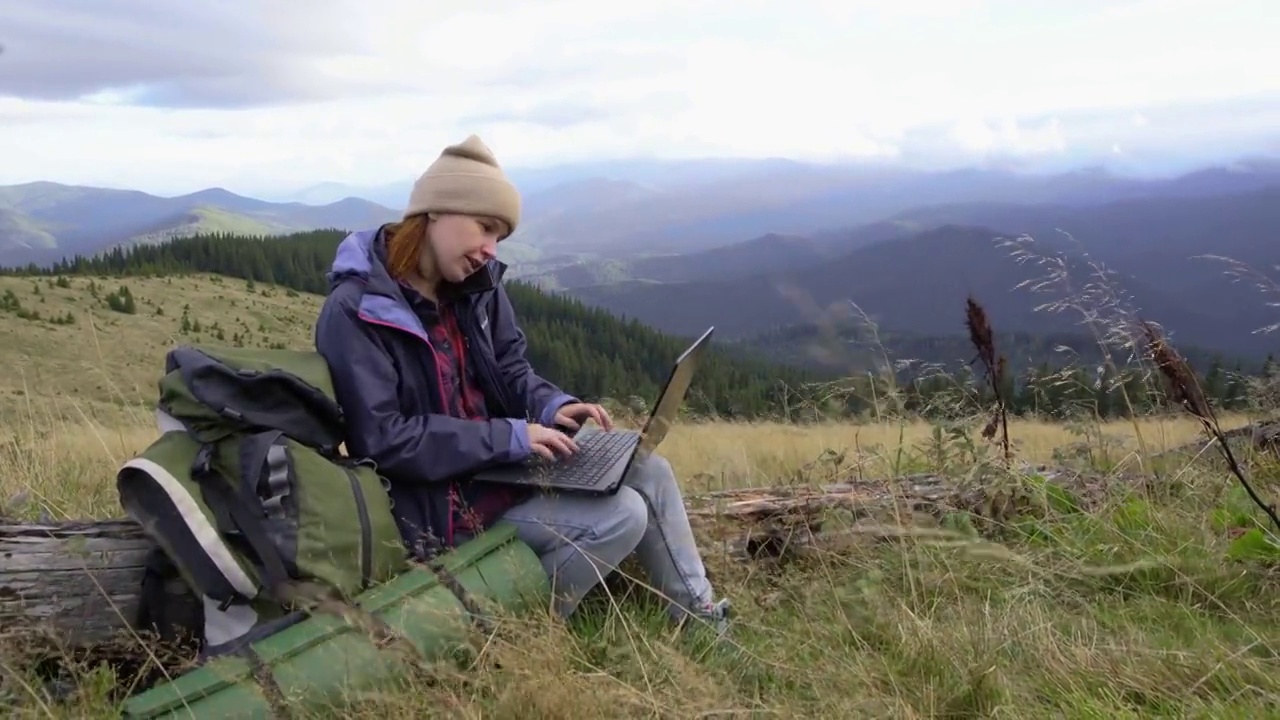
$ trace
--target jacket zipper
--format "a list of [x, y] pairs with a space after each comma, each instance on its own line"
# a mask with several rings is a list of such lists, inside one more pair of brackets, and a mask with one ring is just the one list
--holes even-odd
[[496, 370], [488, 360], [488, 356], [481, 357], [485, 353], [471, 353], [470, 339], [472, 334], [478, 331], [473, 307], [471, 312], [460, 314], [465, 317], [463, 332], [463, 336], [469, 355], [474, 361], [489, 386], [494, 389], [503, 407], [501, 409], [503, 415], [512, 415], [515, 404], [506, 385], [497, 377]]
[[[425, 343], [431, 354], [435, 377], [441, 403], [447, 402], [447, 395], [440, 372], [441, 361], [439, 355], [428, 338], [404, 327], [393, 323], [373, 318], [361, 311], [357, 311], [357, 316], [364, 321], [406, 333]], [[453, 493], [456, 484], [451, 484], [448, 492], [446, 492], [445, 525], [445, 541], [449, 546], [453, 544], [455, 532], [454, 521], [455, 508]], [[464, 331], [464, 341], [466, 336]]]

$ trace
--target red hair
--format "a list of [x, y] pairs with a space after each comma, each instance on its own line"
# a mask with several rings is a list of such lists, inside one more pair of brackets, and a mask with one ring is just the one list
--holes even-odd
[[387, 270], [395, 280], [403, 280], [417, 269], [422, 246], [427, 237], [428, 219], [427, 214], [417, 214], [399, 222], [389, 224], [386, 228]]
[[[421, 213], [403, 220], [389, 224], [385, 227], [388, 271], [393, 278], [401, 281], [417, 270], [423, 243], [428, 240], [429, 214]], [[487, 231], [499, 233], [499, 237], [504, 239], [511, 231], [506, 222], [500, 219], [484, 216], [473, 216]]]

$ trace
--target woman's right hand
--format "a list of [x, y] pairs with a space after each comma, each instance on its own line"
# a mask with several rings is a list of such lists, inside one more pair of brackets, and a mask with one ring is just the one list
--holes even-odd
[[527, 424], [528, 438], [533, 452], [550, 461], [554, 461], [558, 456], [567, 457], [577, 451], [578, 447], [571, 437], [558, 430], [534, 423]]

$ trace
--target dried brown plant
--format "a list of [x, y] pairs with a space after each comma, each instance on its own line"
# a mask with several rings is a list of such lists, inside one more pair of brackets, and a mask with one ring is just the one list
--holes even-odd
[[1006, 357], [1002, 355], [997, 356], [992, 328], [985, 310], [971, 295], [966, 302], [966, 323], [971, 343], [977, 352], [977, 360], [981, 361], [984, 367], [984, 373], [989, 383], [996, 401], [996, 406], [989, 421], [982, 431], [983, 437], [989, 440], [993, 438], [998, 428], [1001, 432], [1001, 445], [1006, 462], [1011, 459], [1007, 417], [1007, 404], [1002, 392], [1007, 363]]
[[1206, 432], [1214, 441], [1231, 471], [1237, 478], [1253, 502], [1265, 512], [1276, 528], [1280, 531], [1280, 519], [1277, 515], [1275, 505], [1264, 502], [1249, 482], [1230, 447], [1228, 439], [1219, 424], [1215, 412], [1202, 391], [1194, 373], [1186, 361], [1166, 339], [1154, 323], [1143, 322], [1142, 327], [1148, 354], [1165, 380], [1171, 397], [1200, 422]]

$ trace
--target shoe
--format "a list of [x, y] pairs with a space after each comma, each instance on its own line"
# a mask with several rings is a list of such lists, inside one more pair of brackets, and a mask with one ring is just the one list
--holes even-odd
[[723, 598], [716, 602], [709, 602], [695, 609], [685, 617], [685, 621], [695, 627], [710, 626], [714, 631], [717, 637], [723, 636], [728, 630], [732, 613], [732, 604], [728, 598]]

